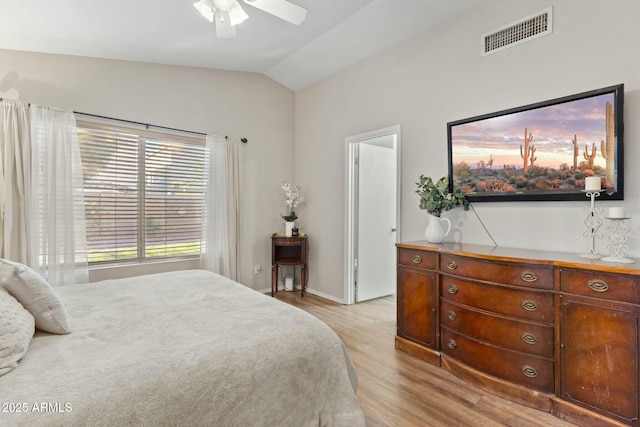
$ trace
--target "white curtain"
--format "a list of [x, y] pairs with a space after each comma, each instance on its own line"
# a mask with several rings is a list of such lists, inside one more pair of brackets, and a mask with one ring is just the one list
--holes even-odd
[[231, 278], [237, 281], [240, 270], [241, 260], [241, 241], [242, 207], [242, 198], [244, 186], [243, 155], [243, 144], [240, 138], [228, 137], [226, 142], [227, 148], [227, 158], [228, 186], [229, 238], [230, 268]]
[[54, 286], [88, 282], [85, 216], [82, 167], [74, 113], [31, 104], [30, 112], [31, 126], [31, 199], [32, 206], [29, 217], [30, 240], [29, 245], [29, 265], [40, 272]]
[[88, 282], [86, 240], [81, 162], [75, 122], [74, 113], [29, 104], [13, 100], [0, 100], [0, 170], [0, 257], [25, 264], [37, 270], [54, 286]]
[[0, 169], [0, 257], [25, 264], [28, 263], [27, 241], [28, 241], [27, 215], [29, 199], [31, 170], [30, 165], [30, 145], [29, 108], [28, 104], [12, 100], [0, 100], [0, 154], [1, 158]]
[[205, 196], [205, 204], [203, 220], [203, 244], [201, 256], [201, 267], [232, 279], [237, 280], [238, 276], [239, 264], [241, 212], [241, 198], [243, 182], [243, 161], [241, 141], [235, 138], [227, 138], [207, 135], [207, 152], [205, 166], [206, 185]]
[[206, 140], [205, 175], [205, 206], [203, 210], [203, 231], [201, 255], [201, 268], [220, 274], [226, 277], [230, 277], [227, 203], [228, 187], [225, 137], [207, 135]]

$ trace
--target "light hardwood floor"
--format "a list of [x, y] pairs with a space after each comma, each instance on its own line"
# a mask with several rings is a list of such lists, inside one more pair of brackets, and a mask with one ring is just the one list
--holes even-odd
[[395, 328], [395, 297], [386, 297], [349, 306], [342, 305], [308, 294], [301, 298], [299, 292], [278, 291], [276, 295], [278, 299], [298, 307], [314, 315], [331, 327], [344, 342], [356, 368], [359, 380], [357, 395], [369, 426], [386, 426], [457, 427], [466, 426], [569, 427], [574, 425], [563, 421], [549, 414], [511, 402], [485, 392], [458, 379], [443, 369], [396, 350], [394, 346]]

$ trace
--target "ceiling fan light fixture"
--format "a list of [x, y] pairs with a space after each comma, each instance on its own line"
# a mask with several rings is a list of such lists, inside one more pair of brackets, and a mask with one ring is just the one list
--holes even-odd
[[237, 4], [237, 0], [212, 0], [215, 7], [216, 8], [227, 12], [231, 9]]
[[235, 2], [237, 3], [228, 11], [231, 25], [235, 25], [239, 24], [243, 22], [249, 17], [246, 13], [241, 7], [239, 3]]
[[236, 30], [235, 26], [231, 25], [231, 19], [224, 15], [229, 13], [219, 9], [215, 13], [216, 30], [216, 34], [218, 38], [224, 39], [228, 38], [232, 38], [236, 36]]
[[[240, 0], [200, 0], [193, 6], [209, 21], [215, 23], [217, 37], [222, 38], [231, 38], [236, 36], [236, 30], [235, 26], [243, 22], [249, 17], [240, 5]], [[299, 25], [306, 19], [307, 9], [287, 0], [243, 0], [245, 3], [292, 24]]]
[[211, 0], [201, 0], [198, 2], [193, 4], [195, 8], [199, 11], [202, 16], [206, 18], [210, 22], [214, 22], [214, 12], [213, 5]]

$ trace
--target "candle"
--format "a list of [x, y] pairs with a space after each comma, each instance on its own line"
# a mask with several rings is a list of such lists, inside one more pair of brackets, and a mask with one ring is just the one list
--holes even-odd
[[586, 177], [585, 180], [585, 190], [588, 191], [600, 191], [601, 189], [601, 177], [597, 176], [593, 176], [595, 177]]
[[612, 207], [610, 208], [609, 209], [609, 213], [608, 217], [618, 219], [622, 218], [626, 218], [626, 212], [624, 207]]

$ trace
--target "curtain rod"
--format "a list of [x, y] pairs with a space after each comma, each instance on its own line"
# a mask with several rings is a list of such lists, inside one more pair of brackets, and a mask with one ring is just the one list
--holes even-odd
[[[248, 139], [246, 138], [242, 138], [240, 139], [242, 143], [247, 143], [248, 141]], [[230, 137], [226, 136], [225, 135], [225, 139], [227, 139]]]
[[[148, 129], [152, 127], [160, 129], [175, 131], [187, 133], [195, 134], [203, 136], [208, 136], [205, 133], [175, 128], [156, 125], [129, 120], [113, 118], [111, 117], [74, 111], [75, 114], [79, 114], [91, 117], [124, 122], [132, 124], [140, 125], [144, 126]], [[241, 138], [241, 140], [244, 144], [248, 142], [247, 138]], [[225, 138], [229, 138], [226, 135]]]
[[[145, 126], [147, 130], [150, 127], [161, 129], [175, 131], [200, 135], [205, 137], [208, 135], [205, 133], [175, 128], [156, 125], [123, 119], [119, 119], [106, 116], [74, 111], [75, 114], [79, 114], [91, 117], [119, 121], [127, 123]], [[247, 143], [249, 139], [245, 138], [241, 138], [241, 143]], [[0, 102], [4, 99], [0, 97]], [[228, 136], [225, 136], [225, 139], [228, 139]], [[28, 103], [29, 107], [32, 104]]]

